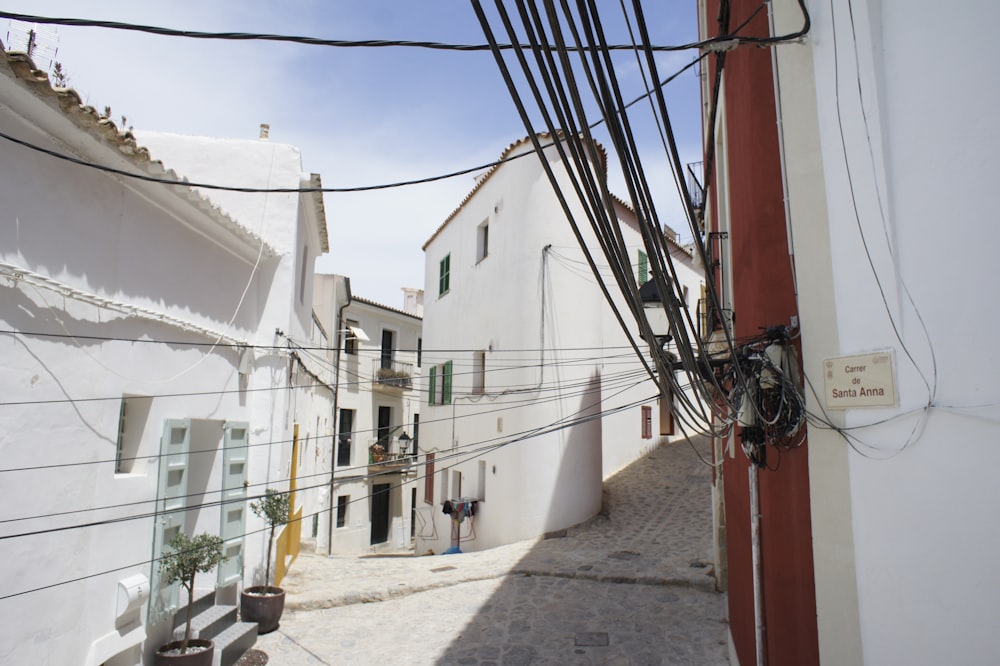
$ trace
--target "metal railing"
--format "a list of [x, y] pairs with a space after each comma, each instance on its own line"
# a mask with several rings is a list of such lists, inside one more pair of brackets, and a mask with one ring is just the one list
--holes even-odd
[[394, 361], [389, 361], [381, 359], [374, 359], [372, 374], [374, 382], [379, 385], [404, 389], [412, 388], [413, 364]]

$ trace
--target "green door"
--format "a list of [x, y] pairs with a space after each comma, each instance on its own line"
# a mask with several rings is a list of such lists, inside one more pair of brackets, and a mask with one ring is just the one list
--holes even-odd
[[154, 624], [168, 617], [177, 609], [179, 584], [166, 585], [162, 582], [159, 559], [163, 555], [166, 544], [183, 529], [185, 518], [191, 426], [190, 419], [165, 421], [161, 442], [153, 549], [152, 553], [151, 594], [149, 605], [149, 623]]
[[221, 516], [220, 535], [224, 541], [223, 553], [229, 558], [218, 567], [217, 587], [222, 587], [236, 582], [242, 575], [245, 524], [248, 439], [248, 422], [235, 422], [224, 425], [224, 441], [222, 487], [220, 512]]

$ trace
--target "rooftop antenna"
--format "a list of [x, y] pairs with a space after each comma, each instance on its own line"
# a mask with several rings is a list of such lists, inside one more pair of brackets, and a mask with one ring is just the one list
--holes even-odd
[[27, 53], [37, 68], [47, 72], [51, 72], [58, 54], [59, 38], [57, 28], [49, 25], [28, 23], [14, 20], [9, 20], [3, 46], [10, 51], [18, 51]]

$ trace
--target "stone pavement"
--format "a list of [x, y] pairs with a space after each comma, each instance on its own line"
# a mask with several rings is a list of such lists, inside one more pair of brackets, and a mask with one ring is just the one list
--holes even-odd
[[[702, 464], [690, 446], [683, 441], [663, 445], [605, 482], [605, 512], [584, 524], [540, 538], [485, 551], [426, 557], [403, 556], [333, 557], [303, 552], [285, 579], [286, 609], [279, 630], [259, 638], [256, 648], [268, 654], [273, 665], [462, 664], [682, 664], [703, 665], [728, 664], [725, 594], [715, 593], [711, 554], [710, 468]], [[708, 457], [708, 442], [696, 442], [702, 457]]]

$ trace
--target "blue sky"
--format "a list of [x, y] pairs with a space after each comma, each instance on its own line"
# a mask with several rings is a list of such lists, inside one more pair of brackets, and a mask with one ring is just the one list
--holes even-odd
[[[495, 160], [508, 144], [526, 135], [491, 53], [442, 52], [402, 48], [352, 49], [265, 42], [204, 41], [93, 28], [58, 27], [58, 58], [70, 76], [70, 84], [94, 107], [111, 106], [116, 121], [122, 114], [138, 129], [220, 137], [257, 138], [260, 123], [270, 123], [272, 141], [300, 146], [305, 171], [320, 173], [328, 188], [397, 182], [459, 170]], [[168, 2], [125, 0], [8, 0], [1, 5], [5, 11], [52, 16], [101, 19], [193, 30], [283, 33], [337, 39], [399, 39], [481, 44], [486, 41], [471, 4], [465, 0], [297, 0], [279, 3], [262, 0], [172, 0]], [[331, 252], [318, 260], [317, 271], [350, 275], [354, 293], [398, 308], [402, 302], [401, 287], [423, 287], [423, 244], [473, 187], [472, 174], [435, 183], [366, 193], [325, 194]], [[689, 238], [663, 152], [650, 116], [636, 105], [634, 118], [661, 219]], [[692, 70], [667, 87], [669, 107], [684, 162], [700, 161], [699, 86]], [[693, 42], [697, 33], [695, 0], [648, 0], [643, 3], [654, 44]], [[620, 54], [615, 61], [626, 100], [639, 96], [644, 88], [632, 55]], [[628, 43], [618, 0], [598, 0], [608, 31], [618, 43]], [[678, 69], [697, 55], [691, 51], [657, 56], [661, 77]], [[612, 163], [611, 188], [626, 194]], [[7, 42], [8, 21], [0, 19], [0, 38]]]

